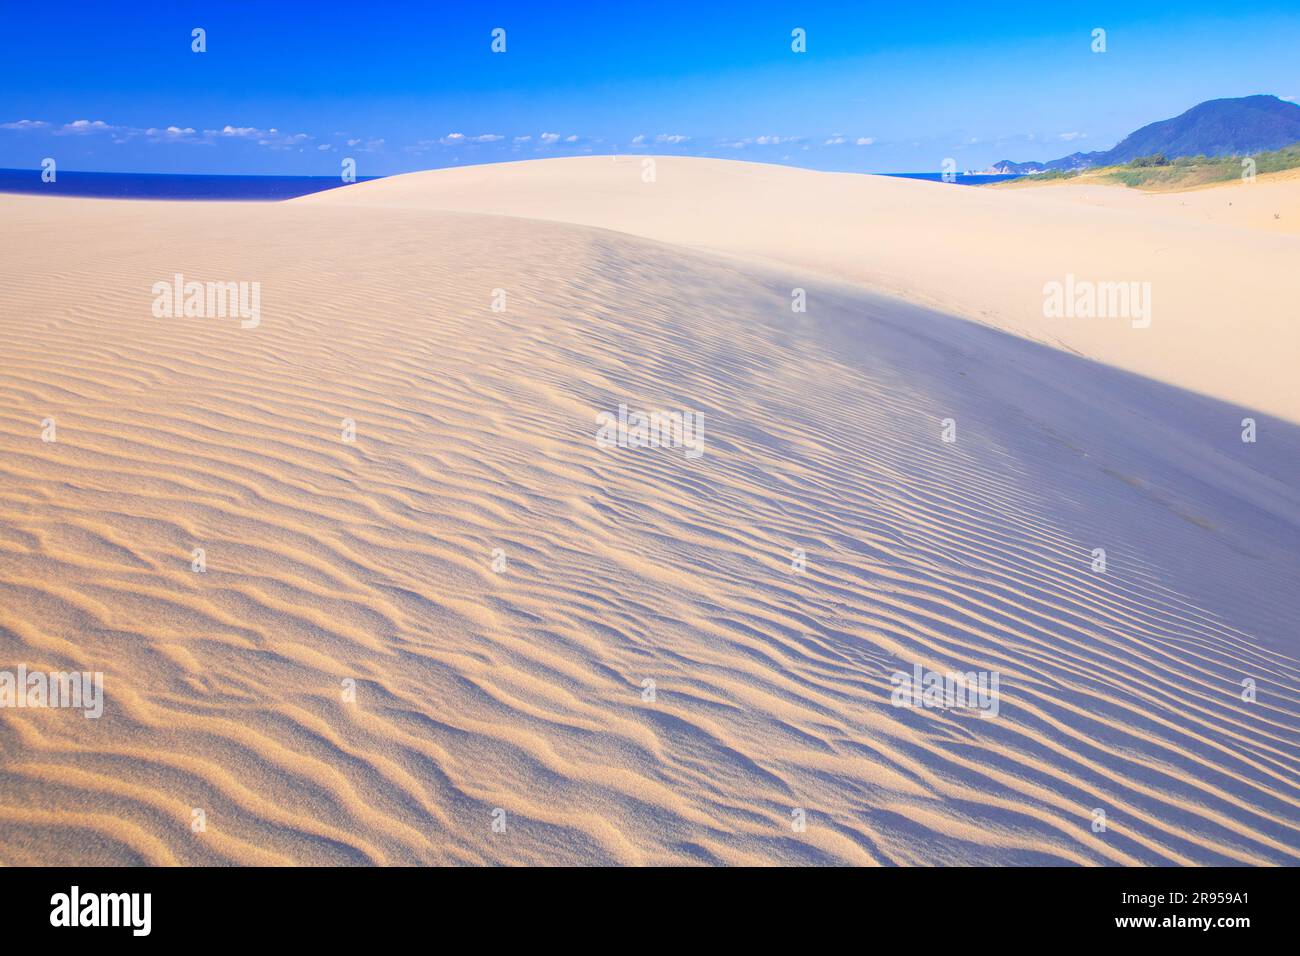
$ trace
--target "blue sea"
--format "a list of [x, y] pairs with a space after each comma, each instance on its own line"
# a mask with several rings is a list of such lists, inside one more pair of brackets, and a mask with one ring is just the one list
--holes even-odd
[[[973, 175], [964, 173], [957, 173], [955, 183], [961, 185], [984, 185], [1012, 179], [1020, 178], [1020, 174]], [[936, 172], [923, 172], [921, 173], [887, 173], [882, 175], [904, 178], [909, 178], [937, 182], [943, 182], [943, 174]]]
[[[344, 185], [339, 176], [318, 177], [310, 176], [197, 175], [85, 172], [57, 170], [56, 182], [43, 183], [40, 170], [0, 169], [0, 192], [107, 198], [172, 200], [278, 201], [338, 187]], [[361, 181], [380, 177], [357, 177]]]

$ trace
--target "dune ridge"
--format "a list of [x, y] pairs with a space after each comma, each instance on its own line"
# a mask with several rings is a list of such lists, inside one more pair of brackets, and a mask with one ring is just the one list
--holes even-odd
[[[1063, 203], [1071, 188], [992, 190], [881, 176], [820, 172], [762, 164], [677, 157], [598, 156], [440, 169], [377, 180], [294, 199], [296, 204], [418, 208], [487, 213], [587, 225], [794, 268], [793, 277], [841, 279], [1185, 388], [1300, 423], [1300, 398], [1290, 382], [1296, 339], [1293, 304], [1300, 291], [1294, 268], [1300, 237], [1287, 231], [1300, 209], [1300, 180], [1259, 181], [1206, 191], [1238, 205], [1231, 216], [1207, 208], [1206, 198], [1142, 197], [1125, 203], [1119, 195]], [[1150, 327], [1135, 329], [1123, 320], [1044, 318], [1044, 285], [1071, 275], [1092, 282], [1149, 282], [1153, 311]], [[653, 159], [653, 182], [642, 182], [645, 161]], [[1191, 203], [1183, 216], [1168, 207], [1175, 201]], [[1285, 211], [1286, 220], [1263, 219], [1266, 212]]]
[[[0, 710], [0, 863], [26, 863], [808, 863], [1295, 864], [1300, 857], [1300, 664], [1295, 653], [1298, 429], [1261, 412], [1259, 444], [1239, 441], [1241, 407], [754, 256], [749, 261], [588, 225], [422, 207], [418, 188], [401, 205], [397, 179], [387, 206], [354, 193], [274, 205], [133, 203], [6, 197], [1, 264], [6, 344], [0, 382], [0, 665], [103, 670], [109, 706], [98, 722], [64, 711]], [[890, 675], [914, 665], [1000, 673], [1000, 716], [892, 707]], [[153, 318], [149, 286], [178, 272], [197, 279], [261, 281], [262, 325], [245, 331], [234, 319]], [[619, 406], [703, 411], [706, 450], [597, 448], [595, 415]], [[791, 313], [792, 286], [807, 288], [808, 312]], [[1107, 549], [1107, 572], [1090, 570], [1095, 547]], [[58, 441], [39, 440], [45, 418], [57, 420]], [[1258, 702], [1241, 701], [1242, 679], [1257, 682]], [[205, 548], [207, 572], [191, 571], [193, 548]], [[945, 418], [956, 420], [957, 442], [940, 441]]]

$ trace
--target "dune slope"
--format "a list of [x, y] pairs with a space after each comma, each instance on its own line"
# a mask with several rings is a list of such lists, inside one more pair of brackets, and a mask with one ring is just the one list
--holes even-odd
[[[301, 204], [417, 207], [498, 214], [589, 225], [790, 266], [798, 285], [822, 275], [841, 278], [1137, 373], [1300, 423], [1300, 391], [1292, 385], [1294, 360], [1300, 346], [1294, 305], [1300, 295], [1300, 235], [1225, 227], [1226, 222], [1167, 215], [1159, 205], [1103, 207], [1059, 201], [1053, 189], [989, 190], [879, 176], [831, 173], [732, 161], [654, 157], [653, 182], [645, 182], [647, 156], [570, 158], [436, 170], [372, 181], [294, 200]], [[1149, 283], [1150, 326], [1135, 329], [1131, 318], [1044, 317], [1044, 286], [1070, 277], [1092, 283]], [[1248, 208], [1290, 210], [1300, 205], [1300, 179], [1241, 187]]]
[[[79, 202], [7, 196], [0, 230], [4, 349], [0, 370], [0, 667], [103, 670], [108, 706], [98, 721], [60, 710], [0, 710], [0, 863], [1298, 863], [1300, 667], [1294, 642], [1299, 504], [1291, 479], [1299, 445], [1295, 426], [1261, 414], [1258, 443], [1239, 441], [1241, 408], [828, 280], [585, 226], [337, 201], [255, 205]], [[915, 665], [999, 673], [999, 715], [893, 707], [890, 675]], [[261, 282], [261, 326], [220, 318], [153, 318], [150, 286], [179, 272], [197, 280]], [[703, 412], [706, 451], [597, 447], [595, 415], [619, 407]], [[791, 312], [792, 286], [807, 289], [807, 313]], [[57, 420], [57, 442], [40, 440], [45, 419]]]

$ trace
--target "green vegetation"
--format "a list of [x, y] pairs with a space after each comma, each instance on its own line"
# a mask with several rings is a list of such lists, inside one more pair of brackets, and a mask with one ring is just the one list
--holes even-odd
[[[1186, 189], [1205, 184], [1230, 181], [1241, 178], [1245, 168], [1243, 164], [1244, 156], [1197, 156], [1168, 159], [1162, 152], [1136, 158], [1126, 164], [1066, 171], [1054, 170], [1036, 174], [1027, 174], [1018, 178], [997, 183], [984, 188], [1020, 188], [1047, 182], [1076, 179], [1084, 183], [1121, 183], [1127, 186], [1146, 190]], [[1300, 168], [1300, 142], [1278, 150], [1259, 152], [1248, 157], [1254, 160], [1256, 174], [1262, 174]]]
[[1040, 173], [1029, 174], [1024, 178], [1037, 182], [1067, 179], [1076, 177], [1080, 174], [1080, 170], [1050, 170]]
[[1130, 161], [1127, 165], [1134, 168], [1161, 167], [1170, 165], [1170, 162], [1163, 153], [1157, 153], [1147, 156], [1139, 156]]
[[[1101, 168], [1089, 171], [1101, 178], [1119, 182], [1131, 187], [1152, 189], [1167, 188], [1175, 186], [1184, 188], [1208, 183], [1229, 181], [1242, 176], [1244, 157], [1232, 156], [1208, 157], [1204, 156], [1180, 157], [1171, 161], [1161, 154], [1137, 158], [1122, 166]], [[1267, 173], [1300, 167], [1300, 142], [1278, 150], [1256, 153], [1251, 158], [1255, 161], [1255, 173]]]

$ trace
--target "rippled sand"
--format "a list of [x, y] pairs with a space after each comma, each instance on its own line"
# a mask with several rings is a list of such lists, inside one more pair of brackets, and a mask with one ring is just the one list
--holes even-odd
[[[0, 197], [0, 668], [103, 671], [106, 711], [98, 721], [67, 710], [0, 709], [0, 863], [1023, 863], [1300, 863], [1300, 664], [1296, 647], [1300, 438], [1278, 382], [1242, 386], [1279, 399], [1270, 409], [1245, 408], [998, 330], [929, 311], [784, 262], [560, 221], [440, 210], [411, 176], [410, 203], [370, 202], [352, 189], [285, 204], [181, 204]], [[999, 716], [892, 707], [890, 675], [913, 666], [1000, 674]], [[151, 285], [178, 272], [197, 280], [261, 282], [261, 325], [243, 330], [235, 318], [153, 318]], [[706, 450], [597, 448], [595, 415], [619, 407], [703, 412]], [[1243, 416], [1258, 419], [1259, 441], [1239, 441]], [[806, 289], [808, 312], [791, 312], [793, 287]], [[1107, 572], [1092, 571], [1094, 548], [1107, 550]], [[954, 419], [957, 441], [941, 441], [942, 420]]]

